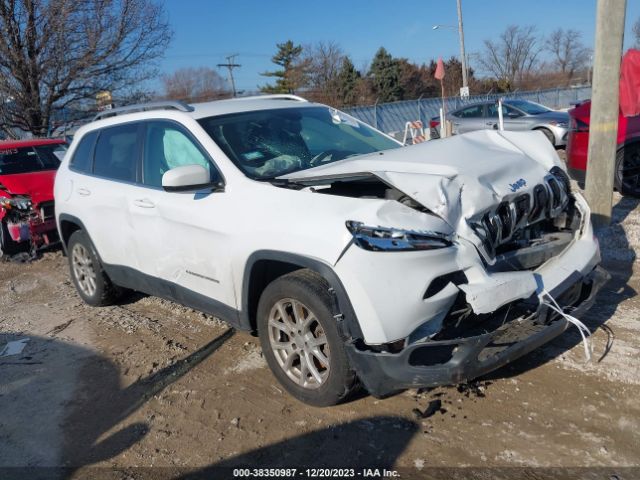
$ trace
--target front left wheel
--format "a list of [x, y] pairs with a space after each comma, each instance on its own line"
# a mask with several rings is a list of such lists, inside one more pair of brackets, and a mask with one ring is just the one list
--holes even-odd
[[309, 270], [302, 269], [280, 277], [267, 286], [260, 299], [257, 314], [258, 333], [265, 358], [275, 377], [291, 395], [305, 403], [316, 406], [331, 406], [344, 401], [356, 387], [356, 376], [349, 364], [343, 341], [332, 313], [332, 300], [327, 282], [319, 275]]

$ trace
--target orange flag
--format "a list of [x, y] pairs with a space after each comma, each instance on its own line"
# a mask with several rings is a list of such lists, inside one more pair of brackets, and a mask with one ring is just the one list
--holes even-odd
[[437, 79], [442, 81], [445, 75], [445, 70], [443, 61], [441, 57], [439, 57], [438, 60], [436, 70], [434, 76]]

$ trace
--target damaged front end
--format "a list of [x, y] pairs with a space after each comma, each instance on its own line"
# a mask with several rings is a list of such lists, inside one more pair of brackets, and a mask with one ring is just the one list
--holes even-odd
[[0, 222], [2, 222], [2, 248], [0, 254], [11, 255], [21, 252], [27, 252], [33, 256], [38, 249], [57, 243], [59, 239], [56, 227], [53, 201], [34, 204], [29, 196], [25, 195], [0, 196]]
[[[533, 186], [533, 194], [526, 193], [500, 202], [494, 207], [479, 212], [465, 221], [477, 235], [477, 241], [471, 242], [459, 237], [450, 245], [456, 251], [455, 264], [450, 264], [448, 272], [433, 278], [423, 296], [423, 304], [433, 307], [431, 316], [403, 339], [374, 345], [357, 338], [346, 343], [350, 359], [368, 390], [375, 396], [385, 396], [400, 389], [462, 383], [489, 372], [514, 360], [561, 334], [570, 325], [564, 316], [541, 300], [543, 293], [551, 296], [565, 313], [577, 317], [590, 308], [600, 287], [609, 279], [608, 274], [598, 266], [599, 258], [597, 246], [588, 219], [588, 209], [581, 197], [573, 194], [561, 171], [552, 170], [539, 185]], [[477, 252], [475, 262], [469, 252], [471, 247]]]
[[[512, 302], [489, 314], [475, 314], [465, 301], [462, 292], [442, 322], [442, 327], [435, 335], [418, 340], [375, 346], [366, 345], [361, 341], [347, 343], [347, 354], [367, 389], [372, 395], [382, 397], [403, 389], [464, 383], [496, 369], [514, 360], [548, 342], [565, 331], [569, 324], [564, 317], [547, 306], [524, 300]], [[610, 277], [599, 266], [587, 275], [569, 279], [551, 293], [561, 305], [573, 315], [578, 316], [590, 308], [598, 290]]]
[[[460, 383], [487, 373], [527, 353], [562, 333], [569, 326], [568, 315], [578, 316], [591, 306], [598, 290], [609, 277], [599, 266], [599, 248], [590, 224], [588, 206], [580, 194], [571, 191], [570, 182], [551, 147], [535, 134], [511, 132], [477, 132], [422, 146], [412, 147], [310, 171], [289, 179], [307, 186], [314, 185], [318, 193], [391, 200], [422, 214], [423, 228], [417, 219], [394, 209], [395, 220], [382, 214], [392, 208], [380, 208], [370, 218], [351, 218], [346, 225], [354, 239], [334, 267], [348, 291], [362, 331], [361, 338], [348, 338], [346, 344], [349, 357], [364, 385], [373, 395], [382, 396], [406, 388]], [[549, 307], [545, 295], [556, 301], [561, 312]], [[446, 228], [429, 228], [441, 221]], [[394, 154], [384, 163], [382, 157]]]

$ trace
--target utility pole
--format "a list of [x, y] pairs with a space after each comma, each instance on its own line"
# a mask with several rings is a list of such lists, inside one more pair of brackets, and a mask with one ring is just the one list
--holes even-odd
[[610, 224], [611, 217], [618, 124], [619, 108], [619, 85], [626, 7], [626, 0], [598, 0], [597, 5], [594, 65], [592, 79], [592, 92], [586, 182], [586, 196], [591, 208], [594, 227], [603, 227]]
[[238, 68], [242, 66], [233, 62], [234, 58], [239, 54], [234, 54], [226, 57], [227, 63], [217, 64], [218, 67], [226, 67], [228, 70], [228, 74], [230, 85], [231, 83], [233, 97], [236, 97], [236, 90], [233, 75], [233, 68]]
[[458, 29], [461, 55], [462, 76], [463, 88], [468, 88], [467, 71], [467, 64], [465, 51], [462, 13], [461, 0], [457, 0]]

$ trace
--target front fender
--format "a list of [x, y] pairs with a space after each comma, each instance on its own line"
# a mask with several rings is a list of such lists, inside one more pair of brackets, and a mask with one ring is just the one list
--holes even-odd
[[277, 250], [260, 250], [251, 254], [246, 261], [243, 271], [241, 311], [240, 318], [241, 324], [251, 331], [252, 325], [250, 301], [250, 283], [252, 270], [258, 261], [265, 260], [287, 263], [314, 271], [324, 278], [329, 284], [335, 301], [333, 315], [342, 327], [341, 331], [345, 337], [362, 338], [362, 333], [354, 310], [345, 288], [330, 264], [319, 259]]

